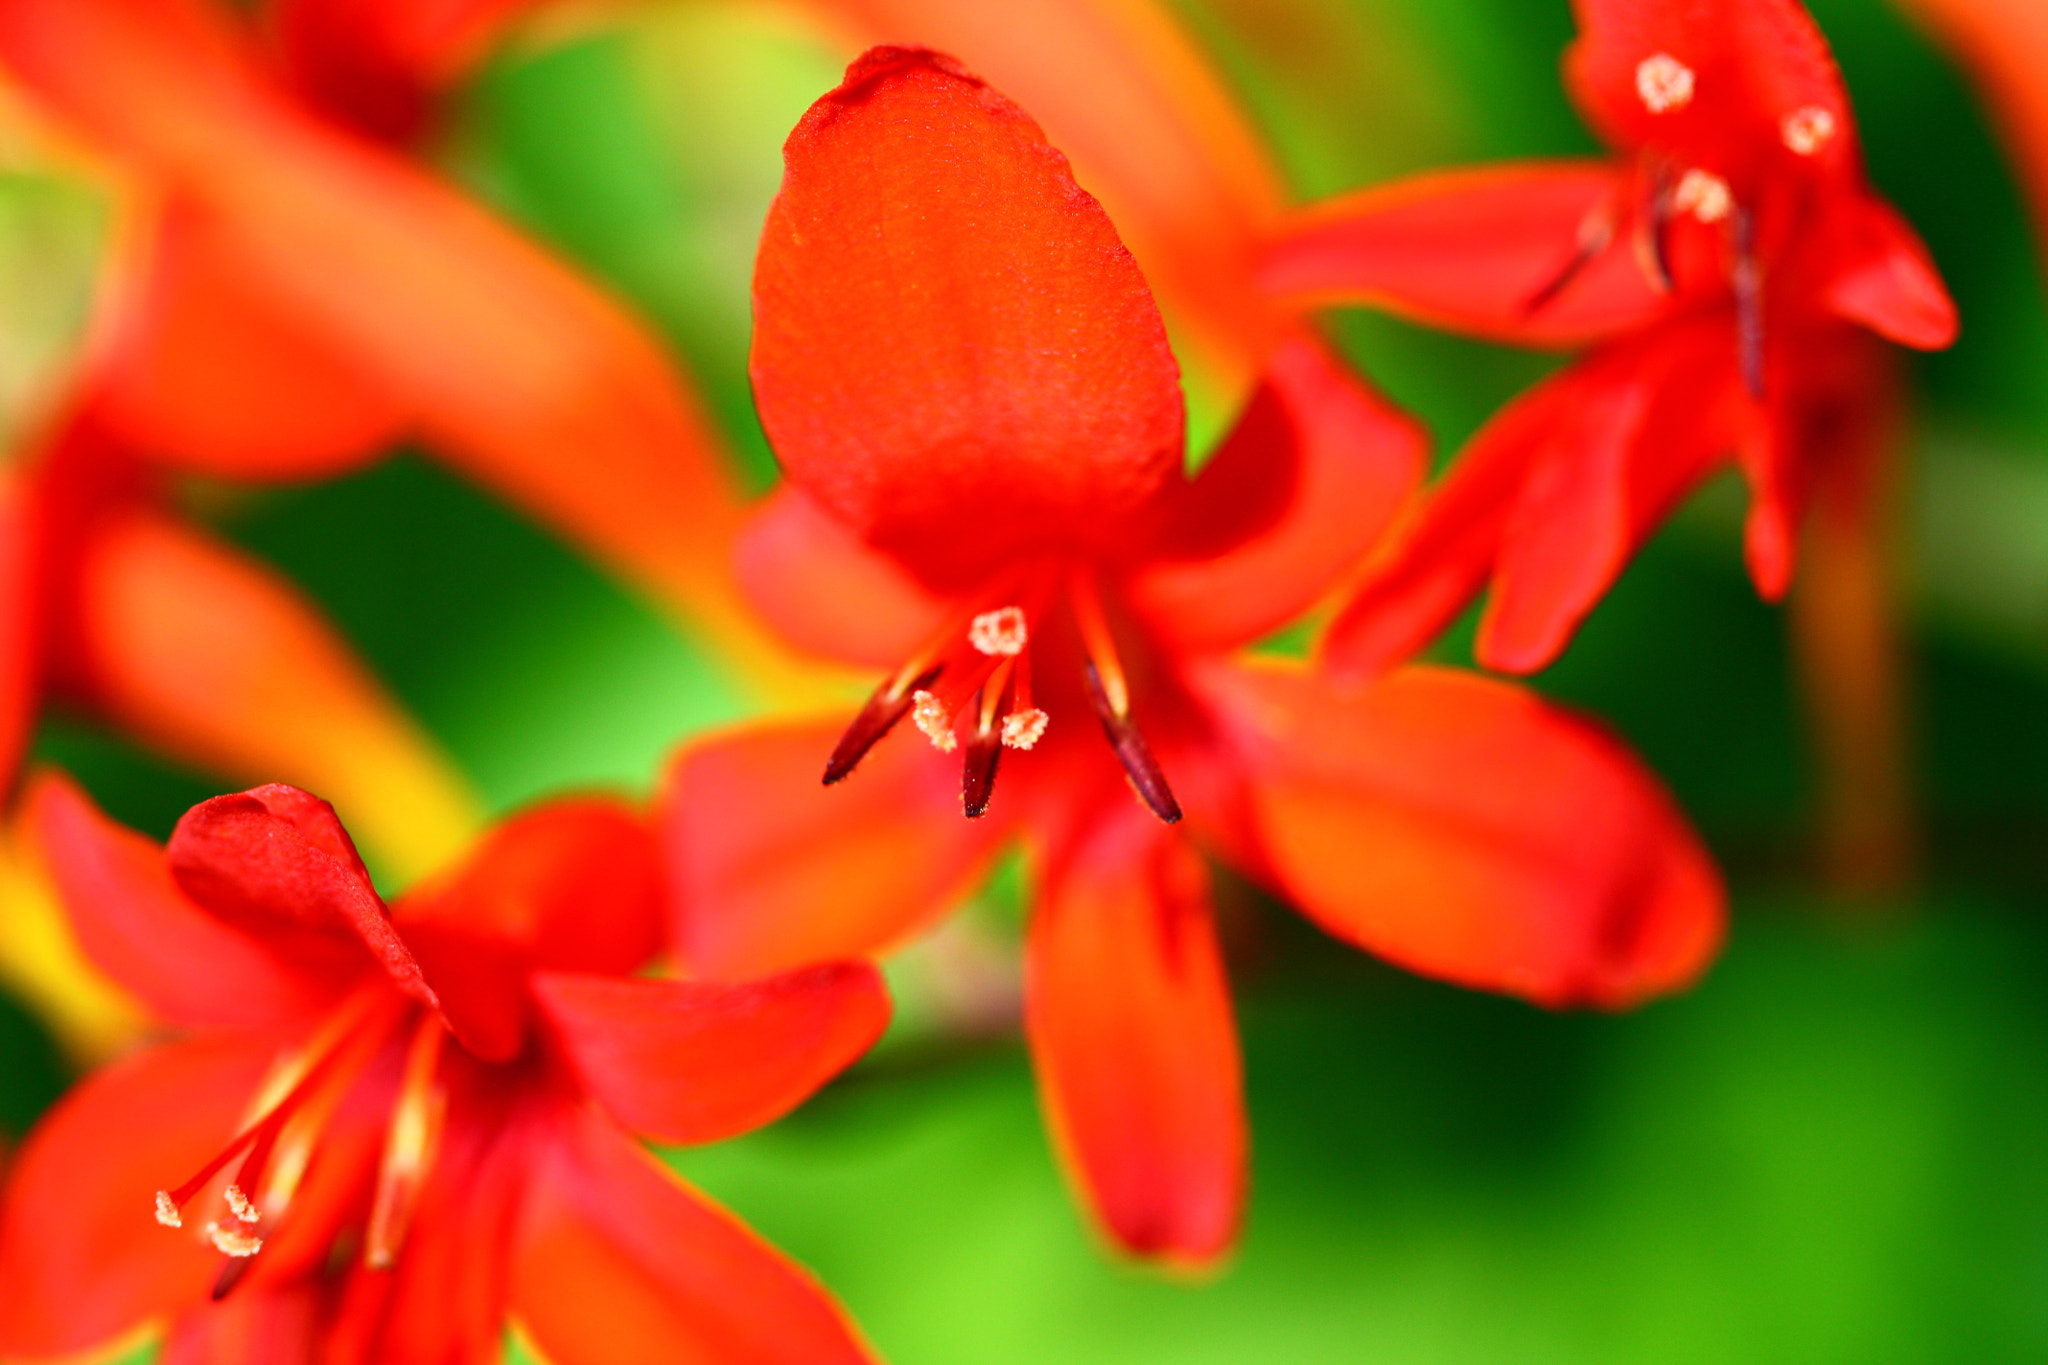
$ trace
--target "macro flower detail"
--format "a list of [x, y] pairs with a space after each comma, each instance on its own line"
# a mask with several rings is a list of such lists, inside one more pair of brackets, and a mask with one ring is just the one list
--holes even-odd
[[643, 1359], [652, 1342], [729, 1361], [863, 1360], [866, 1355], [836, 1307], [805, 1275], [669, 1175], [626, 1136], [629, 1129], [671, 1142], [711, 1142], [769, 1122], [859, 1055], [884, 1026], [888, 1001], [871, 967], [838, 963], [729, 987], [630, 976], [658, 948], [663, 909], [653, 843], [636, 813], [605, 798], [569, 798], [534, 807], [491, 830], [464, 864], [416, 888], [387, 912], [330, 807], [293, 787], [269, 786], [195, 806], [162, 850], [102, 817], [67, 779], [47, 776], [31, 791], [31, 819], [86, 952], [183, 1034], [96, 1072], [45, 1118], [15, 1162], [0, 1219], [0, 1350], [13, 1360], [71, 1355], [155, 1319], [167, 1320], [167, 1361], [484, 1361], [498, 1358], [508, 1317], [563, 1365]]
[[[883, 681], [850, 723], [760, 724], [688, 745], [677, 757], [662, 804], [680, 959], [705, 979], [734, 979], [889, 948], [928, 924], [1013, 840], [1025, 845], [1036, 886], [1028, 940], [1027, 1031], [1057, 1145], [1109, 1236], [1129, 1251], [1184, 1265], [1211, 1262], [1231, 1246], [1242, 1205], [1245, 1145], [1235, 1030], [1198, 842], [1289, 898], [1332, 933], [1428, 974], [1555, 1004], [1623, 1005], [1691, 980], [1718, 942], [1722, 898], [1706, 856], [1663, 790], [1607, 736], [1509, 686], [1424, 668], [1349, 690], [1295, 663], [1232, 658], [1328, 594], [1414, 485], [1423, 452], [1417, 432], [1303, 334], [1282, 342], [1234, 431], [1194, 478], [1184, 472], [1176, 364], [1143, 280], [1106, 217], [1025, 113], [948, 57], [921, 49], [876, 48], [794, 130], [757, 264], [753, 373], [762, 419], [790, 481], [740, 540], [740, 572], [764, 614], [802, 647], [883, 670]], [[907, 716], [932, 743], [888, 737]]]
[[1957, 330], [1953, 307], [1917, 236], [1865, 182], [1846, 93], [1822, 36], [1796, 0], [1718, 0], [1699, 6], [1640, 0], [1579, 0], [1580, 35], [1565, 62], [1575, 103], [1616, 154], [1609, 162], [1531, 162], [1426, 174], [1311, 208], [1271, 248], [1263, 277], [1274, 291], [1301, 300], [1371, 302], [1435, 325], [1528, 345], [1593, 345], [1582, 358], [1520, 397], [1485, 427], [1400, 529], [1326, 640], [1329, 664], [1362, 675], [1409, 657], [1491, 582], [1477, 649], [1486, 665], [1523, 673], [1546, 665], [1672, 505], [1732, 455], [1752, 492], [1745, 555], [1758, 590], [1774, 600], [1789, 586], [1800, 516], [1830, 486], [1855, 503], [1891, 429], [1892, 360], [1877, 338], [1927, 350], [1948, 346]]

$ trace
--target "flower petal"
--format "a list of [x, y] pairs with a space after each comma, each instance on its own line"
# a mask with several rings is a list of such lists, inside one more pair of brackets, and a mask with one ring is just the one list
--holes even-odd
[[297, 972], [254, 939], [196, 906], [173, 882], [162, 850], [149, 839], [105, 817], [70, 777], [47, 770], [32, 779], [24, 799], [26, 817], [39, 854], [58, 890], [69, 926], [86, 956], [166, 1022], [188, 1026], [259, 1025], [304, 1014], [332, 997], [318, 980]]
[[170, 871], [180, 889], [216, 917], [253, 935], [269, 947], [342, 984], [365, 962], [359, 950], [365, 950], [402, 990], [431, 1006], [436, 1000], [406, 946], [393, 928], [349, 837], [328, 803], [290, 786], [271, 784], [242, 793], [215, 797], [189, 810], [174, 829], [165, 850]]
[[1319, 344], [1297, 336], [1273, 353], [1262, 384], [1230, 437], [1193, 482], [1176, 489], [1165, 531], [1150, 560], [1128, 580], [1127, 593], [1159, 639], [1180, 652], [1233, 648], [1275, 630], [1315, 603], [1347, 569], [1362, 559], [1422, 473], [1428, 439], [1418, 426], [1352, 375]]
[[536, 6], [534, 0], [274, 0], [267, 13], [285, 68], [298, 92], [329, 114], [375, 136], [397, 140], [419, 134], [429, 122], [433, 95], [481, 57], [488, 41], [513, 13]]
[[33, 724], [42, 681], [41, 618], [42, 580], [41, 528], [30, 485], [19, 470], [0, 463], [0, 782], [10, 782], [19, 765]]
[[735, 546], [736, 569], [746, 596], [772, 627], [800, 649], [831, 659], [880, 668], [894, 668], [932, 636], [951, 606], [923, 589], [892, 558], [873, 549], [797, 487], [783, 485], [750, 520]]
[[1837, 268], [1826, 289], [1826, 305], [1842, 318], [1859, 323], [1900, 344], [1925, 350], [1944, 349], [1954, 342], [1958, 329], [1957, 310], [1921, 239], [1894, 208], [1873, 196], [1860, 196], [1840, 212], [1848, 224], [1834, 246]]
[[511, 1305], [514, 1315], [552, 1365], [639, 1365], [656, 1360], [715, 1360], [724, 1365], [826, 1365], [870, 1359], [838, 1305], [808, 1275], [664, 1169], [601, 1116], [587, 1109], [563, 1117], [559, 1137], [536, 1165], [513, 1247]]
[[878, 1039], [889, 1018], [890, 1002], [878, 971], [866, 963], [830, 963], [759, 981], [733, 985], [546, 972], [533, 978], [534, 995], [585, 1088], [626, 1127], [665, 1143], [708, 1143], [743, 1134], [780, 1117], [857, 1059]]
[[311, 1283], [266, 1288], [242, 1287], [226, 1300], [194, 1309], [173, 1320], [157, 1358], [158, 1365], [320, 1365], [319, 1295]]
[[748, 979], [818, 962], [866, 956], [893, 946], [949, 906], [980, 875], [1009, 830], [998, 810], [972, 822], [961, 815], [958, 764], [944, 762], [913, 735], [894, 735], [880, 743], [843, 784], [826, 789], [819, 777], [844, 723], [755, 727], [691, 744], [671, 765], [661, 804], [662, 837], [675, 903], [674, 952], [689, 972], [718, 980]]
[[458, 866], [409, 891], [393, 908], [392, 916], [439, 998], [452, 1029], [470, 1050], [486, 1060], [511, 1060], [525, 1044], [526, 974], [537, 967], [624, 975], [646, 964], [662, 946], [666, 911], [656, 844], [645, 820], [623, 802], [603, 797], [563, 798], [530, 808], [492, 827]]
[[203, 1302], [221, 1257], [192, 1228], [181, 1233], [160, 1227], [151, 1214], [155, 1193], [198, 1169], [233, 1133], [274, 1054], [275, 1039], [265, 1035], [217, 1034], [147, 1050], [98, 1071], [70, 1091], [31, 1133], [9, 1171], [8, 1193], [0, 1217], [0, 1353], [11, 1359], [42, 1359], [85, 1351], [160, 1315]]
[[[1572, 345], [1626, 331], [1661, 313], [1669, 304], [1650, 287], [1625, 245], [1626, 172], [1605, 161], [1515, 163], [1431, 172], [1327, 201], [1302, 214], [1275, 238], [1261, 263], [1261, 283], [1274, 293], [1316, 303], [1368, 303], [1434, 326], [1525, 344]], [[1543, 300], [1587, 244], [1597, 248], [1553, 299]]]
[[73, 647], [95, 702], [152, 745], [204, 767], [246, 777], [284, 776], [331, 793], [376, 847], [401, 868], [415, 872], [436, 865], [465, 845], [476, 819], [472, 799], [429, 739], [368, 672], [317, 610], [274, 573], [195, 530], [152, 513], [107, 518], [84, 546]]
[[1054, 865], [1030, 932], [1026, 1022], [1051, 1125], [1066, 1161], [1111, 1238], [1132, 1253], [1187, 1265], [1207, 1264], [1226, 1252], [1234, 1240], [1242, 1208], [1247, 1145], [1237, 1042], [1226, 978], [1212, 927], [1205, 868], [1185, 839], [1130, 803], [1117, 803]]
[[785, 184], [771, 209], [756, 267], [752, 377], [763, 422], [788, 476], [859, 533], [936, 587], [972, 587], [1023, 553], [1114, 542], [1129, 516], [1179, 474], [1183, 430], [1178, 371], [1145, 281], [1097, 202], [1075, 184], [1065, 162], [1022, 111], [946, 57], [914, 49], [876, 49], [850, 67], [845, 83], [814, 105], [787, 141]]
[[1436, 668], [1406, 668], [1362, 689], [1341, 687], [1297, 667], [1215, 665], [1203, 669], [1199, 682], [1242, 755], [1263, 861], [1296, 904], [1328, 931], [1414, 971], [1551, 1005], [1624, 1006], [1686, 984], [1706, 966], [1721, 938], [1724, 908], [1720, 881], [1697, 837], [1656, 779], [1616, 741], [1591, 724], [1510, 685]]

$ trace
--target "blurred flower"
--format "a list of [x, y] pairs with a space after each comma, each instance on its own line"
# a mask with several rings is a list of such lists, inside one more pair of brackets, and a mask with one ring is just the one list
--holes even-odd
[[1621, 154], [1607, 162], [1522, 163], [1424, 175], [1319, 206], [1280, 239], [1265, 267], [1270, 288], [1296, 298], [1374, 302], [1429, 323], [1511, 341], [1593, 349], [1496, 416], [1399, 531], [1326, 642], [1330, 665], [1360, 675], [1403, 659], [1436, 634], [1492, 579], [1477, 650], [1487, 665], [1520, 672], [1546, 665], [1672, 505], [1733, 452], [1751, 487], [1746, 556], [1759, 591], [1776, 599], [1791, 579], [1796, 526], [1815, 490], [1831, 480], [1867, 485], [1888, 431], [1895, 372], [1874, 334], [1921, 349], [1947, 346], [1955, 334], [1954, 309], [1917, 236], [1865, 183], [1846, 94], [1821, 34], [1794, 0], [1579, 0], [1582, 33], [1565, 62], [1569, 88], [1588, 121]]
[[[1038, 889], [1029, 943], [1027, 1025], [1060, 1144], [1111, 1236], [1128, 1249], [1186, 1265], [1211, 1261], [1230, 1246], [1241, 1209], [1244, 1143], [1235, 1035], [1201, 859], [1174, 825], [1185, 806], [1202, 841], [1288, 896], [1331, 932], [1425, 973], [1555, 1004], [1622, 1005], [1690, 980], [1717, 944], [1722, 900], [1712, 867], [1666, 795], [1611, 739], [1513, 687], [1423, 668], [1349, 691], [1294, 664], [1226, 657], [1306, 608], [1352, 563], [1414, 480], [1418, 435], [1302, 336], [1286, 341], [1240, 426], [1194, 481], [1183, 476], [1176, 366], [1144, 282], [1105, 215], [1024, 113], [949, 59], [922, 50], [876, 49], [796, 128], [757, 266], [754, 380], [764, 422], [791, 482], [742, 541], [742, 573], [767, 615], [812, 650], [893, 669], [849, 727], [763, 726], [689, 746], [674, 764], [663, 817], [678, 894], [677, 951], [690, 970], [728, 979], [889, 947], [930, 922], [1013, 836], [1035, 855]], [[957, 768], [902, 742], [869, 751], [906, 715]]]
[[711, 1142], [769, 1122], [858, 1056], [884, 1026], [888, 1003], [872, 967], [838, 963], [730, 988], [630, 976], [656, 949], [663, 914], [654, 846], [638, 815], [608, 799], [561, 799], [496, 826], [462, 865], [385, 909], [330, 806], [278, 784], [195, 806], [163, 849], [103, 818], [68, 780], [46, 777], [31, 793], [32, 825], [87, 953], [186, 1034], [90, 1076], [32, 1134], [14, 1167], [0, 1228], [0, 1350], [13, 1360], [75, 1353], [149, 1320], [168, 1317], [167, 1362], [496, 1360], [509, 1313], [550, 1360], [572, 1365], [645, 1359], [652, 1350], [720, 1360], [809, 1362], [866, 1358], [838, 1309], [811, 1280], [637, 1149], [626, 1128], [673, 1142]]

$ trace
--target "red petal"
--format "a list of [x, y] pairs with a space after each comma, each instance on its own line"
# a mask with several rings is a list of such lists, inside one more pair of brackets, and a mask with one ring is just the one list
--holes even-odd
[[62, 899], [67, 921], [87, 957], [167, 1022], [189, 1026], [258, 1025], [303, 1014], [330, 997], [318, 981], [296, 973], [249, 936], [217, 920], [187, 898], [172, 881], [163, 851], [148, 839], [106, 818], [68, 776], [46, 771], [33, 779], [25, 798], [27, 818], [42, 857]]
[[291, 786], [271, 784], [244, 793], [215, 797], [192, 808], [180, 820], [166, 846], [167, 863], [179, 887], [213, 915], [338, 981], [346, 981], [363, 958], [353, 948], [365, 948], [400, 988], [431, 1006], [435, 1000], [405, 944], [398, 937], [350, 839], [329, 804]]
[[857, 1059], [878, 1038], [889, 1018], [889, 1000], [878, 972], [866, 963], [833, 963], [739, 986], [542, 972], [532, 982], [537, 999], [586, 1089], [626, 1127], [667, 1143], [708, 1143], [739, 1135], [775, 1120]]
[[319, 1295], [311, 1283], [267, 1288], [240, 1288], [225, 1301], [195, 1308], [174, 1320], [157, 1357], [158, 1365], [320, 1365]]
[[736, 567], [744, 592], [770, 625], [799, 648], [824, 657], [872, 667], [894, 668], [931, 637], [951, 605], [925, 591], [894, 559], [873, 549], [800, 490], [785, 484], [748, 523], [735, 548]]
[[1428, 439], [1419, 428], [1307, 338], [1294, 338], [1272, 356], [1262, 385], [1231, 436], [1193, 482], [1176, 491], [1157, 556], [1131, 576], [1126, 591], [1167, 647], [1183, 651], [1229, 649], [1267, 634], [1313, 605], [1368, 549], [1422, 473]]
[[1121, 802], [1091, 827], [1082, 844], [1053, 867], [1031, 930], [1028, 987], [1028, 1030], [1051, 1123], [1066, 1159], [1112, 1238], [1133, 1253], [1185, 1264], [1206, 1264], [1229, 1250], [1242, 1207], [1246, 1145], [1238, 1050], [1227, 982], [1212, 928], [1205, 868], [1186, 841], [1142, 811]]
[[[1570, 345], [1626, 331], [1660, 314], [1669, 304], [1651, 288], [1626, 248], [1623, 217], [1627, 174], [1606, 161], [1516, 163], [1428, 173], [1322, 203], [1298, 219], [1272, 244], [1261, 267], [1261, 281], [1267, 289], [1315, 303], [1369, 303], [1435, 326], [1527, 344]], [[1547, 304], [1531, 308], [1573, 261], [1584, 233], [1605, 215], [1617, 245], [1601, 249]]]
[[875, 49], [849, 69], [846, 83], [813, 106], [787, 142], [785, 183], [771, 210], [757, 263], [752, 375], [763, 422], [789, 476], [841, 519], [935, 585], [970, 587], [1020, 555], [1112, 540], [1135, 510], [1179, 473], [1183, 420], [1177, 368], [1145, 282], [1097, 202], [1074, 184], [1065, 162], [1022, 111], [948, 59], [915, 49]]
[[517, 12], [534, 6], [534, 0], [276, 0], [269, 7], [271, 23], [293, 82], [309, 100], [336, 117], [374, 135], [396, 139], [416, 135], [430, 119], [432, 95], [480, 58], [498, 27]]
[[1295, 667], [1218, 665], [1203, 670], [1201, 684], [1240, 747], [1265, 860], [1293, 901], [1328, 931], [1420, 973], [1555, 1005], [1622, 1006], [1686, 984], [1705, 967], [1722, 937], [1723, 893], [1711, 861], [1669, 796], [1643, 766], [1606, 733], [1516, 687], [1446, 670], [1409, 668], [1363, 689], [1343, 689]]
[[884, 739], [843, 784], [825, 789], [820, 776], [843, 724], [825, 722], [751, 729], [686, 746], [670, 769], [661, 812], [666, 857], [676, 901], [673, 951], [690, 972], [718, 979], [747, 979], [818, 962], [866, 956], [895, 945], [949, 906], [982, 872], [1009, 830], [998, 811], [972, 822], [961, 815], [959, 766], [934, 753], [913, 733]]
[[1826, 290], [1826, 305], [1841, 317], [1863, 325], [1900, 344], [1925, 350], [1944, 349], [1953, 343], [1959, 326], [1955, 306], [1918, 235], [1892, 207], [1872, 196], [1859, 196], [1846, 211], [1848, 226], [1834, 249], [1839, 265]]
[[406, 422], [394, 393], [250, 273], [213, 218], [189, 210], [167, 213], [148, 264], [137, 317], [102, 371], [92, 410], [95, 420], [129, 446], [193, 471], [233, 478], [317, 477], [335, 474], [380, 456]]
[[717, 1360], [722, 1365], [822, 1365], [869, 1360], [842, 1311], [808, 1275], [669, 1173], [607, 1121], [585, 1109], [563, 1119], [561, 1135], [536, 1168], [514, 1245], [510, 1307], [541, 1353], [555, 1365], [637, 1365], [655, 1360]]
[[0, 468], [0, 782], [10, 782], [21, 760], [33, 724], [42, 681], [41, 612], [41, 529], [28, 484], [17, 469]]
[[474, 820], [472, 802], [429, 739], [396, 705], [317, 610], [275, 574], [227, 547], [166, 518], [140, 513], [106, 520], [85, 546], [77, 603], [75, 648], [95, 702], [150, 744], [206, 768], [246, 777], [286, 777], [330, 793], [367, 840], [395, 862], [413, 870], [437, 864], [466, 843]]
[[220, 1255], [191, 1229], [175, 1231], [159, 1226], [152, 1215], [155, 1192], [186, 1178], [232, 1136], [275, 1053], [272, 1037], [234, 1033], [154, 1048], [103, 1069], [76, 1086], [38, 1125], [11, 1166], [7, 1198], [0, 1214], [0, 1352], [13, 1359], [65, 1356], [97, 1346], [160, 1315], [200, 1304], [219, 1269]]
[[560, 799], [525, 811], [494, 826], [458, 867], [412, 890], [393, 908], [393, 917], [433, 987], [453, 1030], [471, 1051], [488, 1060], [511, 1060], [525, 1040], [526, 973], [537, 967], [620, 975], [637, 969], [657, 953], [665, 930], [665, 909], [657, 849], [644, 819], [620, 801], [598, 797]]

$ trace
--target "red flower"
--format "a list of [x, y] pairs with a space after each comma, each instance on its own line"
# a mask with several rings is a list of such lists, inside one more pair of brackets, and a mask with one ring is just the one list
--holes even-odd
[[1875, 334], [1920, 349], [1947, 346], [1956, 331], [1952, 305], [1919, 240], [1864, 179], [1846, 94], [1821, 35], [1795, 0], [1578, 0], [1582, 34], [1566, 58], [1568, 85], [1589, 122], [1622, 154], [1609, 163], [1525, 163], [1424, 176], [1323, 205], [1277, 244], [1267, 266], [1268, 285], [1289, 295], [1376, 302], [1434, 324], [1531, 344], [1597, 343], [1582, 359], [1522, 397], [1488, 425], [1399, 533], [1326, 641], [1330, 664], [1357, 673], [1387, 666], [1429, 641], [1492, 579], [1478, 653], [1489, 666], [1528, 672], [1548, 662], [1673, 503], [1734, 452], [1752, 489], [1746, 557], [1760, 592], [1775, 599], [1790, 582], [1797, 520], [1816, 484], [1838, 473], [1853, 484], [1880, 444], [1892, 373]]
[[[753, 372], [761, 415], [792, 483], [742, 541], [742, 574], [771, 618], [811, 649], [892, 669], [851, 727], [768, 726], [693, 745], [678, 757], [664, 803], [680, 953], [695, 971], [731, 978], [886, 948], [926, 925], [1013, 835], [1034, 855], [1039, 890], [1029, 941], [1028, 1028], [1058, 1140], [1111, 1235], [1130, 1250], [1188, 1263], [1213, 1259], [1232, 1242], [1241, 1203], [1244, 1145], [1235, 1038], [1202, 862], [1176, 820], [1338, 935], [1420, 971], [1553, 1004], [1624, 1004], [1689, 980], [1714, 949], [1722, 903], [1713, 870], [1666, 795], [1611, 739], [1507, 685], [1419, 668], [1348, 693], [1294, 664], [1225, 657], [1303, 611], [1353, 562], [1416, 475], [1420, 438], [1303, 336], [1284, 344], [1236, 433], [1194, 480], [1183, 476], [1177, 370], [1144, 282], [1104, 214], [1025, 114], [945, 56], [886, 47], [864, 56], [796, 128], [756, 269]], [[876, 745], [907, 714], [951, 763], [913, 742]]]
[[166, 1362], [485, 1362], [499, 1358], [507, 1314], [559, 1365], [600, 1365], [667, 1354], [724, 1361], [857, 1361], [866, 1357], [837, 1309], [814, 1283], [634, 1146], [626, 1128], [672, 1142], [716, 1141], [776, 1118], [865, 1049], [883, 1026], [888, 1003], [872, 967], [837, 963], [734, 987], [633, 977], [659, 942], [661, 903], [654, 847], [638, 816], [608, 799], [568, 799], [537, 807], [495, 828], [462, 867], [408, 894], [387, 914], [330, 807], [294, 788], [272, 785], [195, 806], [163, 850], [102, 818], [68, 781], [46, 779], [32, 793], [33, 824], [88, 954], [186, 1034], [101, 1070], [59, 1104], [22, 1148], [0, 1217], [0, 1352], [13, 1359], [72, 1354], [153, 1319], [169, 1318]]

